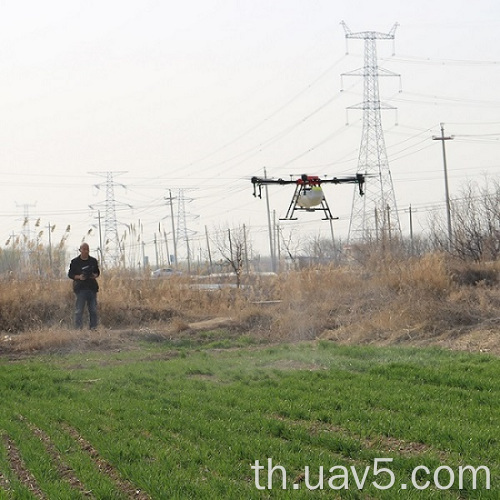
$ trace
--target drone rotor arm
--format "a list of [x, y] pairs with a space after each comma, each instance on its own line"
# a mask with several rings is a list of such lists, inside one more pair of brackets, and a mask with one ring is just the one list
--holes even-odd
[[285, 180], [281, 178], [277, 179], [270, 178], [252, 177], [251, 182], [255, 185], [266, 185], [277, 184], [282, 185], [291, 184], [295, 184], [298, 182], [294, 180]]
[[[315, 187], [320, 187], [323, 183], [340, 184], [357, 184], [359, 188], [359, 195], [364, 196], [364, 187], [366, 176], [370, 177], [370, 174], [357, 173], [356, 175], [351, 176], [337, 177], [322, 179], [317, 176], [311, 176], [304, 174], [295, 179], [285, 180], [281, 178], [276, 179], [270, 178], [255, 177], [250, 178], [253, 185], [253, 193], [254, 197], [262, 198], [262, 186], [273, 185], [271, 184], [286, 185], [296, 185], [299, 189], [309, 190]], [[293, 199], [297, 197], [297, 192]]]
[[[277, 179], [257, 177], [255, 176], [251, 178], [254, 189], [254, 196], [257, 197], [262, 198], [261, 191], [262, 193], [262, 186], [276, 184], [281, 185], [294, 184], [298, 183], [294, 180], [285, 180], [281, 178]], [[257, 192], [257, 186], [258, 188], [258, 195]]]
[[365, 180], [365, 175], [359, 173], [354, 176], [338, 177], [334, 177], [330, 179], [323, 179], [317, 182], [320, 184], [325, 183], [338, 184], [359, 184], [359, 189], [360, 195], [364, 195], [363, 187]]

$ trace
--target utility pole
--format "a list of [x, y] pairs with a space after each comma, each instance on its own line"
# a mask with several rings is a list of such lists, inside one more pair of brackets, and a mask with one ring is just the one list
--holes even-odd
[[412, 257], [414, 254], [414, 250], [413, 231], [413, 226], [412, 207], [410, 203], [409, 210], [409, 216], [410, 236], [410, 253]]
[[154, 240], [155, 254], [156, 264], [156, 268], [159, 268], [159, 260], [158, 251], [157, 240], [156, 231], [154, 234]]
[[209, 236], [207, 227], [205, 224], [205, 232], [207, 248], [208, 252], [209, 264], [209, 274], [212, 274], [213, 266], [211, 251], [210, 244]]
[[169, 201], [171, 214], [172, 234], [174, 250], [174, 267], [177, 268], [178, 266], [177, 243], [175, 228], [174, 212], [173, 203], [173, 199], [171, 190], [169, 190]]
[[[280, 246], [281, 248], [280, 237], [280, 227], [279, 223], [275, 224], [275, 245], [277, 260], [277, 269], [279, 273], [281, 270], [281, 253]], [[275, 216], [276, 212], [274, 211], [273, 211]]]
[[[275, 260], [275, 254], [273, 240], [273, 233], [271, 221], [269, 202], [268, 186], [266, 184], [265, 189], [266, 197], [267, 215], [268, 221], [269, 241], [270, 247], [271, 267], [271, 271], [274, 272], [276, 271]], [[264, 178], [267, 178], [267, 173], [264, 167]]]
[[441, 136], [433, 136], [432, 139], [441, 141], [442, 145], [443, 164], [444, 170], [445, 191], [446, 203], [447, 218], [448, 238], [448, 250], [451, 250], [452, 236], [451, 209], [451, 206], [449, 192], [448, 177], [446, 155], [445, 141], [451, 140], [455, 137], [451, 136], [445, 136], [444, 131], [444, 123], [440, 123], [441, 131]]
[[334, 251], [335, 247], [335, 241], [333, 225], [332, 219], [329, 219], [330, 229], [331, 238], [332, 244], [332, 248]]
[[167, 232], [164, 230], [163, 229], [163, 234], [167, 256], [167, 262], [168, 266], [171, 266], [171, 262], [169, 250], [168, 240], [167, 236]]
[[250, 270], [249, 267], [249, 263], [248, 250], [247, 241], [246, 226], [247, 225], [243, 224], [243, 228], [244, 246], [244, 255], [246, 266], [246, 274], [248, 275]]
[[279, 272], [280, 262], [280, 254], [277, 237], [276, 211], [274, 209], [273, 212], [273, 239], [274, 257], [275, 261], [274, 266], [274, 271], [275, 271]]
[[142, 269], [146, 267], [145, 260], [145, 250], [144, 248], [145, 244], [143, 240], [143, 226], [140, 219], [138, 221], [139, 238], [138, 239], [140, 247], [140, 255], [139, 268]]

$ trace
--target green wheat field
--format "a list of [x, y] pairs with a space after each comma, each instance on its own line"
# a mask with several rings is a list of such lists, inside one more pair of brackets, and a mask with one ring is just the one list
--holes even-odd
[[0, 498], [99, 499], [331, 498], [354, 499], [389, 498], [500, 498], [500, 361], [492, 355], [454, 352], [433, 348], [339, 346], [329, 341], [270, 344], [259, 344], [246, 337], [229, 338], [222, 329], [204, 333], [198, 341], [145, 341], [134, 350], [41, 355], [18, 359], [0, 358]]

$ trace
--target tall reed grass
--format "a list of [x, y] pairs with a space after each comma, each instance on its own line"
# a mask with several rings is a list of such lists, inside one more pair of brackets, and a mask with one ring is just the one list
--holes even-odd
[[[498, 288], [499, 263], [473, 264], [453, 261], [444, 254], [434, 253], [421, 258], [403, 259], [374, 257], [363, 265], [325, 266], [281, 273], [275, 276], [243, 276], [241, 288], [224, 287], [208, 290], [195, 279], [185, 276], [163, 279], [141, 278], [123, 271], [104, 272], [101, 277], [98, 298], [101, 328], [109, 331], [150, 327], [172, 333], [189, 329], [189, 323], [216, 317], [231, 318], [234, 331], [249, 333], [272, 340], [305, 340], [319, 338], [329, 338], [344, 342], [368, 343], [373, 342], [393, 343], [436, 338], [444, 334], [457, 335], [484, 328], [494, 336], [500, 323], [500, 292]], [[0, 330], [5, 336], [48, 329], [71, 330], [73, 322], [74, 297], [70, 279], [33, 278], [0, 280]]]

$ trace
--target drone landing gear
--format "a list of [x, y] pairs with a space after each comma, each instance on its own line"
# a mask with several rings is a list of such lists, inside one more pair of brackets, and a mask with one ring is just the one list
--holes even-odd
[[328, 204], [325, 197], [323, 197], [319, 206], [313, 207], [305, 207], [298, 205], [298, 201], [301, 195], [306, 189], [303, 185], [297, 185], [291, 202], [284, 218], [280, 218], [279, 220], [297, 220], [297, 217], [294, 216], [295, 211], [304, 211], [308, 212], [323, 211], [325, 216], [322, 220], [338, 220], [338, 217], [333, 217]]
[[325, 217], [322, 218], [322, 220], [336, 220], [340, 219], [337, 217], [333, 217], [333, 216], [328, 205], [326, 201], [326, 199], [323, 199], [321, 206], [315, 209], [312, 211], [323, 210], [324, 212]]

